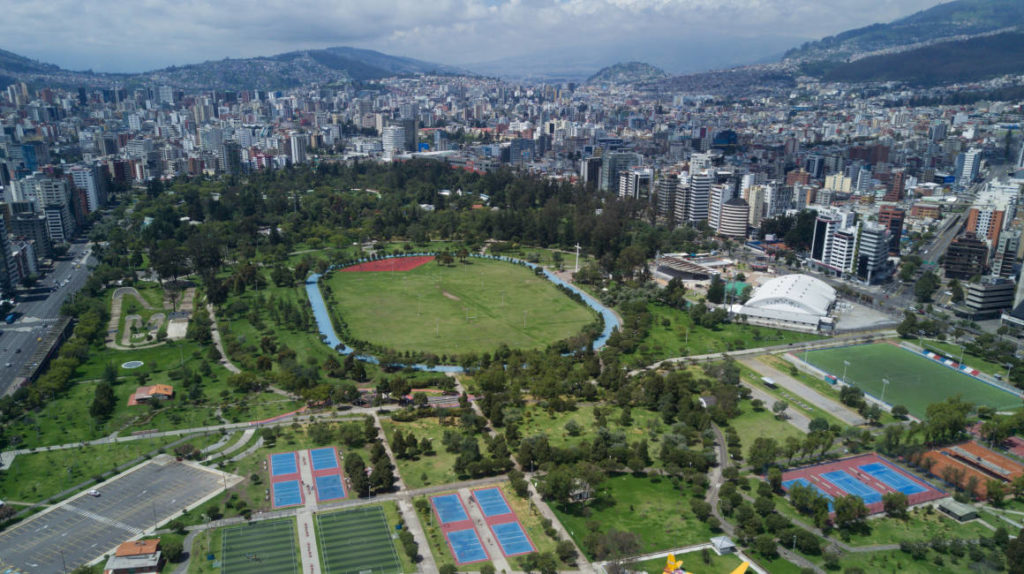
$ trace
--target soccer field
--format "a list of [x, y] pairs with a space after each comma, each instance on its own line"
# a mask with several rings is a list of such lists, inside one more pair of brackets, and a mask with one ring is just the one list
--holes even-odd
[[[891, 405], [904, 405], [916, 417], [923, 418], [928, 405], [959, 394], [966, 401], [1003, 410], [1019, 408], [1022, 404], [1020, 399], [1012, 394], [953, 370], [915, 353], [886, 343], [876, 343], [807, 352], [807, 362], [842, 379], [845, 367], [847, 381], [877, 398], [882, 398], [884, 379], [890, 380], [884, 395], [885, 402]], [[849, 366], [844, 365], [844, 361], [849, 362]]]
[[273, 572], [282, 574], [299, 572], [301, 568], [299, 558], [296, 551], [295, 519], [278, 520], [255, 522], [240, 526], [223, 529], [222, 540], [222, 573], [227, 574], [251, 573], [255, 574]]
[[429, 352], [438, 355], [494, 351], [502, 342], [511, 348], [536, 349], [579, 334], [583, 327], [596, 319], [596, 314], [586, 306], [571, 299], [545, 278], [522, 266], [504, 262], [472, 258], [467, 264], [457, 263], [447, 268], [431, 262], [408, 271], [394, 272], [333, 272], [325, 282], [330, 288], [337, 305], [334, 309], [346, 324], [352, 337], [401, 351]]
[[401, 574], [402, 569], [383, 510], [378, 505], [353, 510], [317, 515], [321, 549], [324, 557], [324, 571], [328, 574], [358, 574], [363, 573], [384, 574]]

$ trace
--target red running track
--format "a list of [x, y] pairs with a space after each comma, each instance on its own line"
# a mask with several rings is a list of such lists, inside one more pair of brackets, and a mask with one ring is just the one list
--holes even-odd
[[434, 260], [435, 256], [416, 256], [412, 257], [400, 257], [377, 260], [359, 264], [341, 269], [342, 272], [369, 272], [406, 271], [414, 269], [429, 262]]

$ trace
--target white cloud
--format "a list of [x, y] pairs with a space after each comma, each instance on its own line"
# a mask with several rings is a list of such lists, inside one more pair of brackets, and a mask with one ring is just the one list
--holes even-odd
[[669, 45], [681, 37], [754, 38], [763, 35], [815, 38], [879, 21], [888, 21], [937, 4], [938, 0], [360, 0], [176, 0], [50, 0], [43, 2], [0, 0], [5, 29], [0, 48], [71, 68], [89, 68], [105, 71], [131, 71], [229, 57], [264, 55], [305, 48], [351, 45], [434, 61], [457, 64], [588, 45], [654, 45], [662, 38]]

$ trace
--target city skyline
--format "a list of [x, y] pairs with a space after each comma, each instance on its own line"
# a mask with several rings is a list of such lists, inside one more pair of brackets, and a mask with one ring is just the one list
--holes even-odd
[[803, 42], [878, 22], [888, 22], [940, 4], [935, 0], [830, 0], [823, 2], [768, 0], [729, 0], [721, 3], [702, 0], [611, 0], [551, 2], [546, 0], [453, 0], [426, 4], [404, 0], [381, 2], [307, 2], [299, 6], [277, 1], [255, 4], [195, 1], [172, 5], [164, 2], [133, 3], [127, 6], [97, 0], [79, 3], [59, 1], [38, 5], [9, 4], [3, 8], [7, 24], [3, 49], [67, 69], [103, 72], [139, 72], [222, 59], [268, 56], [290, 51], [346, 45], [493, 73], [518, 58], [518, 68], [551, 51], [548, 64], [596, 68], [619, 61], [639, 59], [678, 73], [765, 60]]

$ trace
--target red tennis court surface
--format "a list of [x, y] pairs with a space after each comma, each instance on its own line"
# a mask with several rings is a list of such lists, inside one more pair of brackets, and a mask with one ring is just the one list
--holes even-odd
[[414, 269], [435, 259], [435, 256], [414, 256], [410, 257], [402, 257], [377, 260], [359, 264], [342, 269], [341, 272], [371, 272], [394, 271], [406, 271]]
[[994, 479], [1004, 482], [1009, 482], [1024, 474], [1024, 465], [984, 447], [974, 441], [944, 447], [927, 452], [924, 457], [931, 460], [930, 473], [950, 483], [954, 483], [965, 488], [970, 487], [971, 478], [974, 478], [974, 495], [982, 497], [987, 494], [986, 482]]
[[938, 490], [925, 481], [899, 468], [893, 463], [874, 453], [870, 453], [836, 461], [790, 470], [783, 473], [783, 484], [786, 489], [794, 482], [810, 485], [831, 498], [853, 494], [860, 496], [871, 514], [883, 512], [882, 495], [891, 492], [900, 491], [906, 493], [909, 505], [915, 505], [945, 497], [944, 493]]

